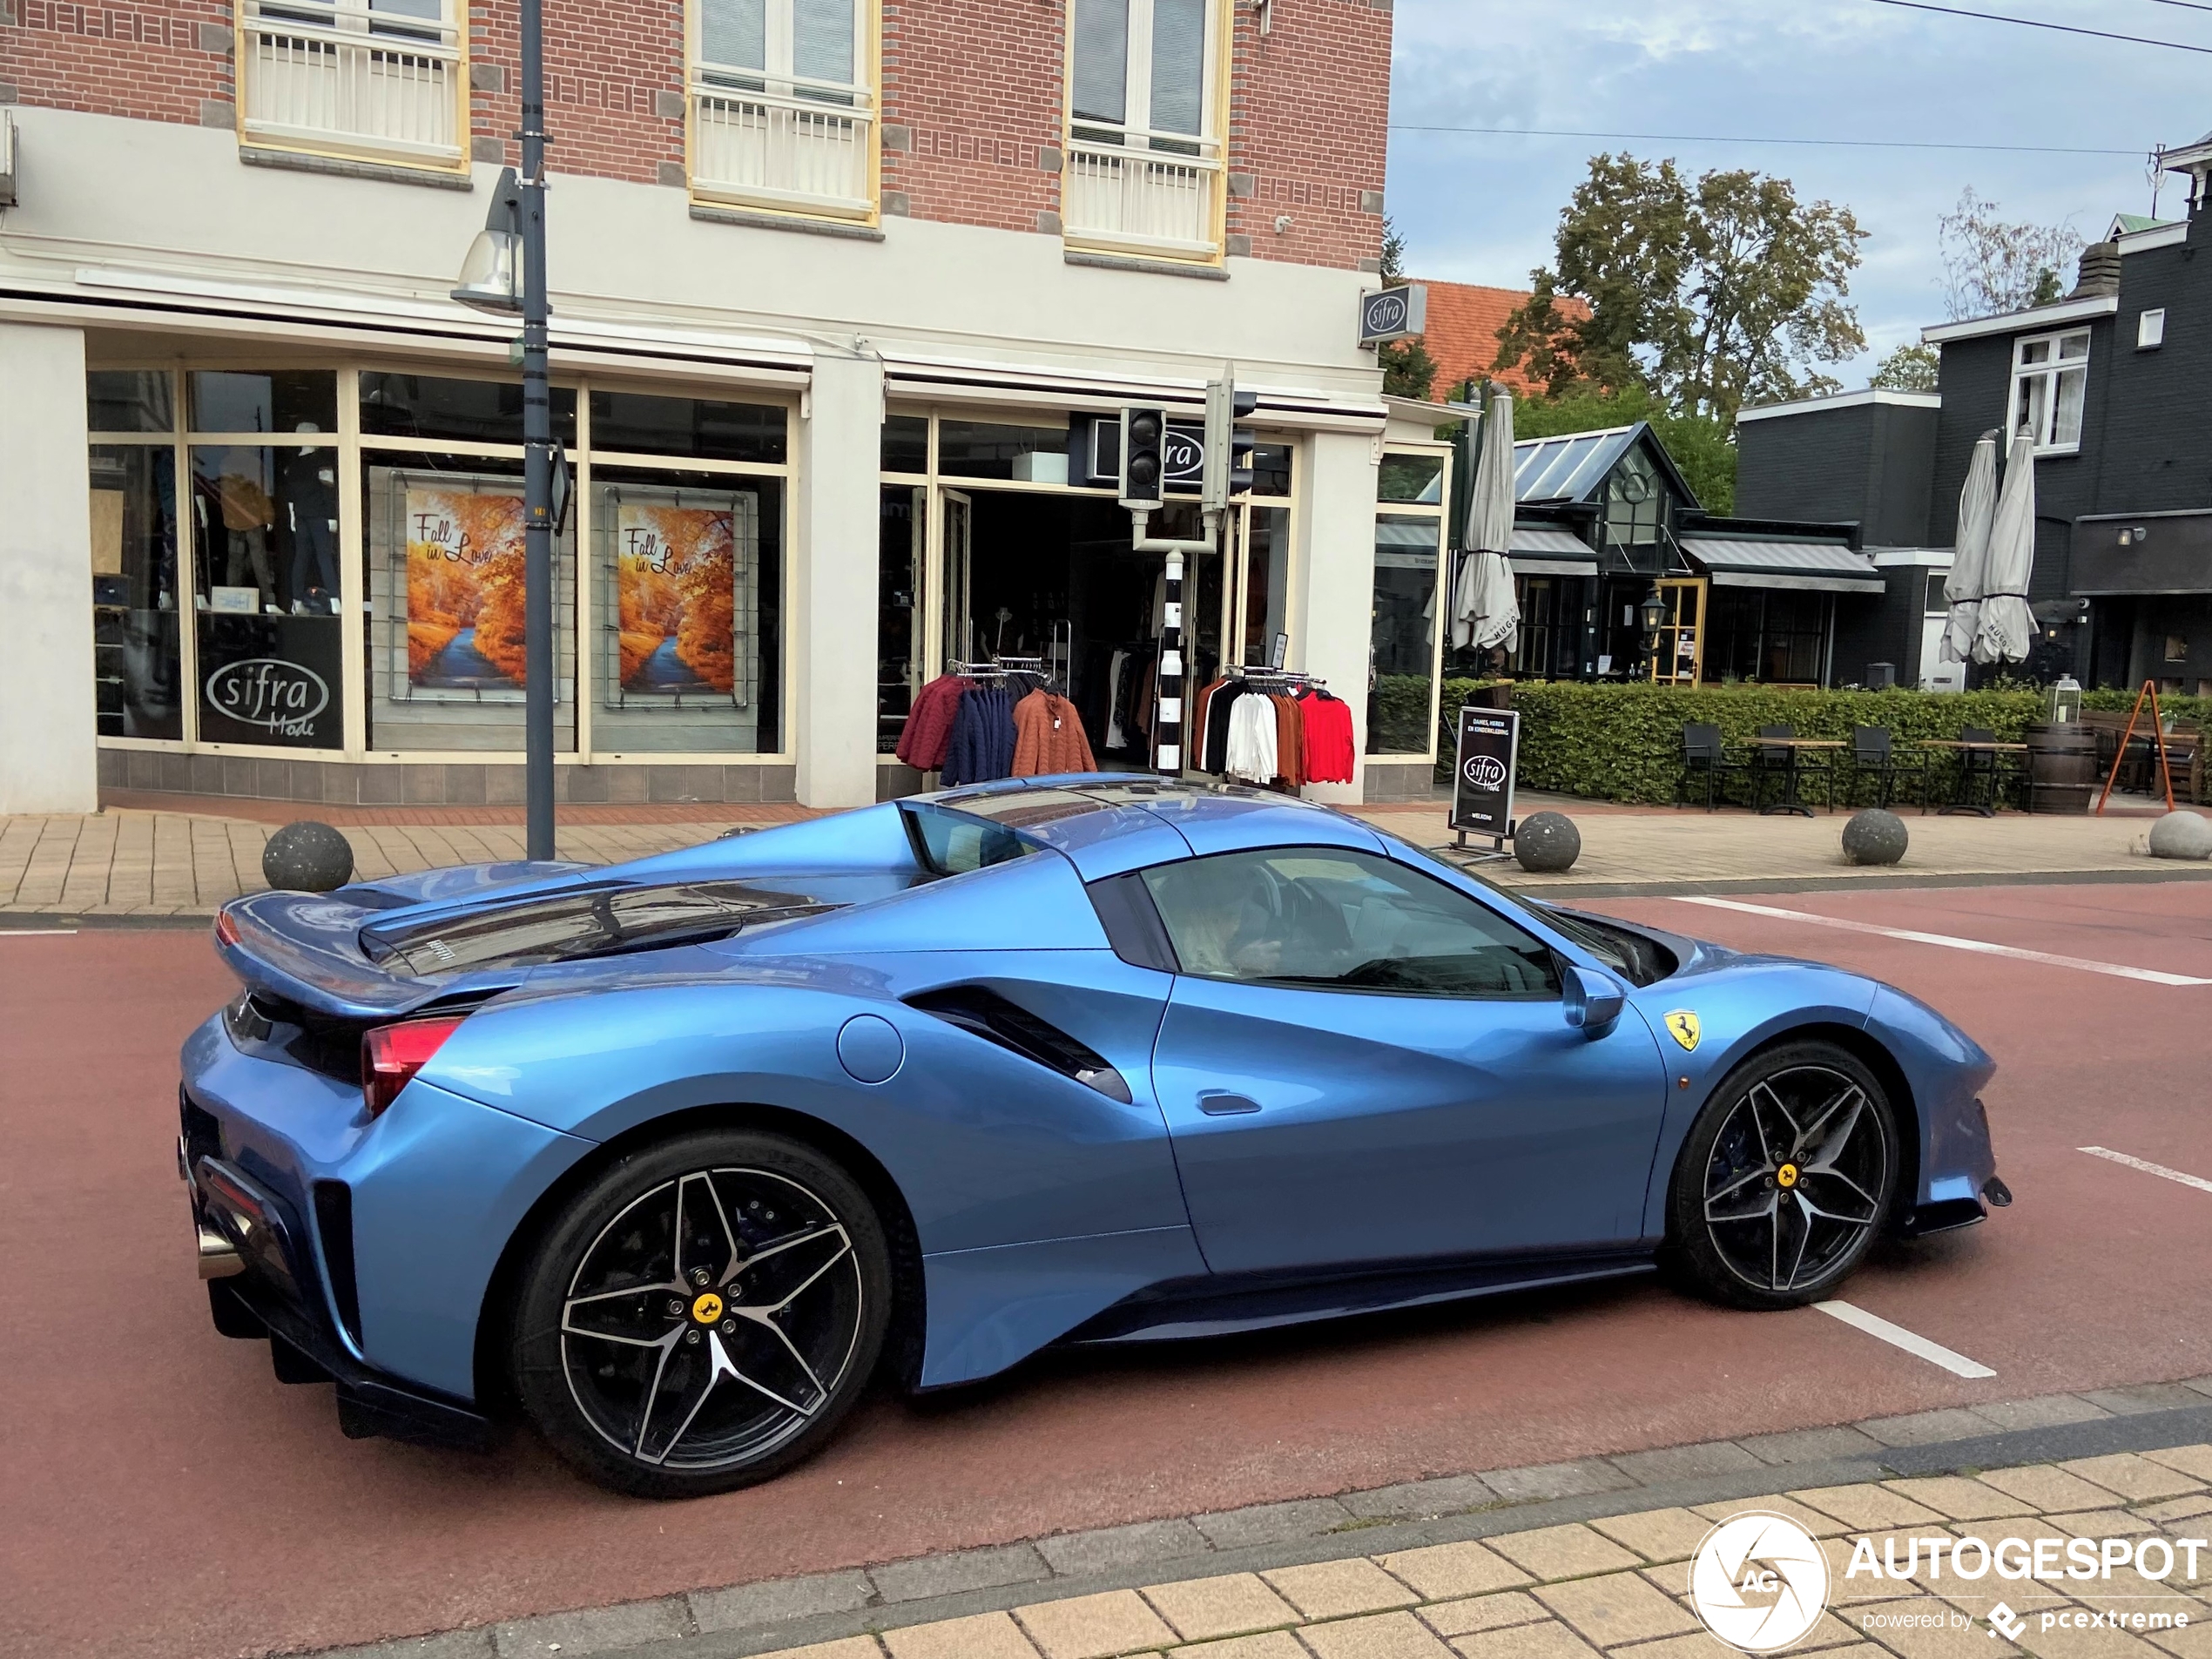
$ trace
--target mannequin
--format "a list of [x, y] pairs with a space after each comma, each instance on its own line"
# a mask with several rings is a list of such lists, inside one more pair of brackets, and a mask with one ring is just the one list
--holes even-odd
[[263, 453], [258, 449], [238, 448], [229, 451], [229, 468], [217, 480], [216, 491], [227, 543], [226, 583], [232, 586], [241, 585], [241, 578], [250, 566], [265, 610], [274, 606], [273, 577], [267, 541], [268, 530], [273, 522], [273, 503], [258, 479], [263, 466]]
[[[340, 584], [337, 560], [336, 451], [331, 448], [303, 446], [283, 463], [284, 486], [293, 545], [291, 576], [292, 610], [296, 614], [335, 611]], [[320, 430], [313, 421], [301, 421], [294, 432], [311, 435]]]

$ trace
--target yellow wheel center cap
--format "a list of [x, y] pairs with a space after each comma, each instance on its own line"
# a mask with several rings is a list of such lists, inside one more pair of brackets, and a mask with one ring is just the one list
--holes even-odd
[[1797, 1165], [1785, 1163], [1777, 1170], [1776, 1178], [1778, 1186], [1785, 1190], [1793, 1188], [1798, 1181], [1799, 1172]]
[[709, 1291], [700, 1294], [691, 1304], [691, 1315], [700, 1325], [710, 1325], [720, 1321], [725, 1311], [724, 1299], [718, 1294]]

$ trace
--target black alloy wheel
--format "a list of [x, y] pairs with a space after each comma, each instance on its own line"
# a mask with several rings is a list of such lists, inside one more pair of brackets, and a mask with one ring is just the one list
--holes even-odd
[[767, 1480], [817, 1449], [860, 1395], [881, 1352], [890, 1310], [891, 1279], [884, 1231], [864, 1192], [843, 1169], [809, 1146], [779, 1136], [725, 1130], [683, 1136], [620, 1160], [570, 1202], [536, 1249], [523, 1273], [513, 1357], [518, 1392], [527, 1414], [562, 1457], [602, 1484], [643, 1497], [691, 1497]]
[[1826, 1296], [1858, 1265], [1892, 1215], [1901, 1164], [1895, 1110], [1877, 1077], [1848, 1050], [1817, 1042], [1787, 1044], [1751, 1057], [1723, 1081], [1694, 1125], [1676, 1166], [1669, 1197], [1669, 1262], [1690, 1288], [1716, 1301], [1760, 1310], [1802, 1305]]

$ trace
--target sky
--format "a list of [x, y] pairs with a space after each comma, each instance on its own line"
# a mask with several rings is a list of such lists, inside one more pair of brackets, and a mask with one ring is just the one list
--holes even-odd
[[[1688, 174], [1741, 166], [1791, 179], [1800, 197], [1851, 207], [1868, 236], [1849, 292], [1869, 344], [1860, 358], [1830, 369], [1846, 388], [1863, 386], [1883, 354], [1946, 317], [1936, 223], [1969, 185], [2011, 220], [2068, 224], [2094, 242], [2117, 212], [2150, 211], [2145, 158], [2153, 145], [2189, 144], [2212, 128], [2212, 56], [1912, 10], [1866, 0], [1397, 0], [1387, 209], [1407, 244], [1406, 271], [1415, 277], [1525, 288], [1532, 268], [1549, 261], [1559, 215], [1594, 152], [1676, 158]], [[2212, 48], [2212, 3], [2156, 0], [1948, 0], [1949, 4]], [[1865, 139], [2121, 150], [2111, 156], [1807, 145], [1771, 142], [1782, 138]], [[1728, 143], [1516, 136], [1534, 127], [1719, 138]], [[1410, 131], [1420, 125], [1513, 128], [1516, 137]], [[2179, 216], [2182, 179], [2168, 174], [2159, 198], [2161, 217]]]

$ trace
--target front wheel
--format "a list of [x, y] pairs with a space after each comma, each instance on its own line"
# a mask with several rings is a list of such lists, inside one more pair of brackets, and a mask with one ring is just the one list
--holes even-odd
[[1694, 1125], [1676, 1167], [1669, 1198], [1669, 1258], [1677, 1278], [1703, 1296], [1733, 1305], [1760, 1309], [1797, 1306], [1822, 1298], [1857, 1268], [1889, 1218], [1902, 1165], [1895, 1111], [1879, 1081], [1854, 1055], [1831, 1043], [1791, 1043], [1754, 1056], [1724, 1078]]
[[538, 1244], [523, 1272], [512, 1359], [524, 1412], [561, 1457], [603, 1485], [648, 1498], [700, 1495], [757, 1483], [813, 1453], [855, 1403], [880, 1356], [888, 1321], [892, 1281], [884, 1231], [864, 1192], [842, 1168], [810, 1146], [777, 1135], [715, 1130], [678, 1136], [619, 1160], [570, 1201]]

